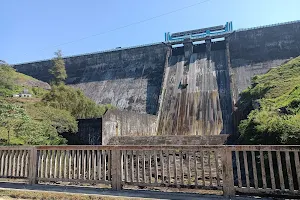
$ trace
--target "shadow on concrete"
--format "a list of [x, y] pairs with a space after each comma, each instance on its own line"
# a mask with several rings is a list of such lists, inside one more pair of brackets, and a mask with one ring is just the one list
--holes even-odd
[[[162, 44], [142, 47], [123, 50], [103, 53], [96, 53], [88, 55], [76, 56], [65, 60], [68, 77], [65, 84], [82, 84], [92, 82], [100, 82], [128, 79], [133, 79], [132, 83], [127, 85], [124, 91], [125, 94], [131, 89], [137, 88], [135, 80], [144, 79], [148, 80], [147, 88], [145, 88], [146, 96], [146, 112], [150, 114], [156, 114], [157, 110], [158, 96], [159, 98], [161, 84], [163, 76], [166, 53], [166, 46]], [[49, 60], [37, 62], [15, 65], [14, 67], [17, 71], [33, 77], [49, 83], [52, 78], [48, 71], [53, 66], [53, 62]], [[86, 92], [91, 93], [101, 91], [104, 87], [100, 85]], [[113, 87], [109, 88], [111, 84], [105, 83], [108, 88], [112, 90], [117, 89]]]
[[[167, 192], [156, 191], [136, 190], [132, 190], [126, 189], [118, 191], [116, 190], [104, 188], [87, 187], [75, 186], [50, 185], [41, 185], [43, 184], [35, 185], [29, 185], [25, 183], [16, 183], [0, 182], [0, 189], [15, 190], [35, 191], [50, 192], [60, 192], [64, 193], [83, 194], [98, 195], [102, 195], [120, 197], [136, 198], [157, 199], [167, 199], [182, 200], [180, 199], [189, 200], [194, 200], [198, 199], [202, 200], [215, 199], [226, 199], [222, 196], [212, 195], [204, 195], [192, 193]], [[255, 199], [250, 197], [238, 197], [235, 199]]]

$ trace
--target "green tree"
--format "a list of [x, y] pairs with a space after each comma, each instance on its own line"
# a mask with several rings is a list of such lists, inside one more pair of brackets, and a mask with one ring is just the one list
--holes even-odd
[[10, 142], [10, 137], [12, 132], [17, 129], [23, 124], [27, 121], [30, 120], [29, 116], [26, 114], [25, 109], [24, 109], [19, 106], [13, 104], [9, 104], [2, 102], [0, 102], [0, 123], [2, 127], [4, 127], [7, 131], [7, 143], [9, 146]]
[[53, 127], [49, 121], [44, 121], [28, 120], [20, 126], [17, 128], [18, 137], [24, 141], [24, 144], [29, 145], [55, 145], [66, 144], [66, 139], [61, 136], [57, 133], [57, 130]]
[[64, 83], [64, 82], [67, 77], [67, 75], [65, 67], [65, 63], [62, 57], [62, 53], [61, 50], [59, 50], [53, 54], [55, 54], [55, 57], [52, 59], [53, 63], [53, 67], [48, 72], [54, 76], [53, 83], [53, 84], [58, 85]]
[[74, 133], [78, 131], [77, 123], [76, 119], [71, 115], [71, 113], [65, 110], [59, 109], [54, 108], [49, 106], [45, 106], [39, 103], [35, 104], [31, 104], [26, 106], [27, 113], [31, 116], [31, 118], [37, 121], [44, 121], [48, 124], [55, 128], [58, 133], [70, 132]]
[[84, 95], [82, 91], [78, 89], [73, 88], [62, 84], [57, 86], [55, 84], [51, 89], [51, 91], [44, 96], [42, 100], [42, 104], [49, 106], [59, 109], [61, 109], [69, 111], [76, 119], [91, 118], [101, 117], [105, 112], [107, 109], [111, 109], [113, 107], [110, 105], [98, 105], [93, 101]]
[[0, 132], [0, 143], [8, 145], [16, 144], [37, 145], [53, 145], [66, 144], [66, 140], [59, 134], [65, 132], [77, 132], [77, 123], [75, 119], [68, 111], [56, 109], [51, 107], [43, 106], [39, 104], [32, 104], [28, 105], [24, 104], [23, 106], [4, 101], [0, 101], [0, 123], [1, 127]]

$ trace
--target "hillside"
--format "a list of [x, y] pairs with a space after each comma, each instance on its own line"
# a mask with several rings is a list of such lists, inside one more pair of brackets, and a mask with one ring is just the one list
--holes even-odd
[[[78, 130], [76, 118], [88, 118], [99, 117], [108, 109], [112, 107], [108, 105], [98, 105], [83, 94], [82, 91], [72, 88], [63, 84], [50, 86], [49, 84], [17, 72], [12, 68], [5, 64], [0, 64], [0, 74], [1, 78], [0, 83], [0, 145], [53, 145], [66, 144], [68, 141], [59, 134], [66, 132], [74, 133]], [[24, 91], [32, 96], [22, 97], [17, 97], [18, 94], [24, 93]]]
[[242, 93], [238, 106], [240, 112], [250, 112], [245, 120], [242, 120], [239, 126], [240, 137], [238, 142], [245, 144], [300, 144], [300, 57], [293, 59], [277, 68], [271, 70], [267, 73], [263, 75], [254, 77], [252, 81], [252, 85]]
[[17, 72], [11, 67], [7, 65], [3, 64], [2, 64], [0, 68], [0, 94], [1, 96], [10, 97], [21, 92], [25, 89], [28, 89], [29, 93], [30, 93], [35, 97], [40, 97], [48, 91], [46, 90], [50, 90], [51, 88], [49, 84], [45, 82], [38, 80], [24, 74]]

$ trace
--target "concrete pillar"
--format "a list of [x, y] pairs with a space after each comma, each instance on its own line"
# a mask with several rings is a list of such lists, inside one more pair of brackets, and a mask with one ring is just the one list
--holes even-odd
[[112, 189], [117, 190], [121, 190], [122, 188], [122, 176], [121, 172], [122, 168], [122, 161], [121, 150], [117, 149], [113, 149], [112, 151], [111, 149], [111, 166], [112, 184], [111, 182]]
[[185, 60], [189, 60], [191, 55], [192, 55], [193, 51], [193, 44], [191, 40], [192, 39], [186, 39], [183, 41], [184, 49], [184, 54]]
[[193, 44], [191, 40], [192, 39], [185, 39], [183, 43], [184, 45], [184, 66], [183, 75], [181, 79], [181, 85], [184, 86], [180, 88], [182, 89], [186, 89], [188, 81], [188, 77], [189, 65], [191, 56], [193, 53]]
[[222, 156], [223, 172], [223, 195], [227, 198], [234, 198], [235, 196], [234, 179], [233, 175], [232, 152], [229, 146], [226, 147], [225, 146], [222, 152]]
[[205, 39], [206, 49], [207, 59], [210, 60], [211, 60], [211, 39], [207, 39], [206, 41]]
[[36, 147], [32, 147], [30, 148], [29, 165], [29, 184], [34, 185], [32, 184], [37, 184], [38, 181], [37, 180], [38, 163], [38, 154], [37, 149]]
[[231, 98], [232, 96], [233, 106], [234, 106], [237, 100], [238, 96], [236, 95], [237, 93], [236, 88], [234, 82], [234, 73], [231, 67], [230, 54], [229, 46], [229, 42], [227, 38], [225, 38], [226, 50], [225, 52], [227, 65], [228, 67], [230, 78]]
[[236, 109], [236, 104], [238, 97], [238, 93], [237, 89], [235, 85], [235, 79], [234, 72], [232, 69], [231, 65], [230, 52], [230, 48], [228, 39], [226, 36], [225, 41], [226, 47], [225, 54], [226, 60], [230, 78], [230, 87], [232, 106], [232, 116], [230, 116], [230, 121], [231, 119], [232, 125], [231, 129], [234, 135], [235, 134], [237, 133], [237, 128], [239, 121], [240, 115], [237, 111], [236, 113], [237, 107]]

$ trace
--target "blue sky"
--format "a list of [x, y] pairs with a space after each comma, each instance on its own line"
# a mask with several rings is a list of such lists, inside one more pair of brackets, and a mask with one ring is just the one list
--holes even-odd
[[[164, 32], [175, 32], [223, 24], [227, 21], [233, 21], [233, 29], [252, 27], [295, 20], [300, 20], [300, 0], [205, 0], [171, 0], [112, 0], [108, 1], [100, 0], [51, 0], [47, 1], [35, 0], [18, 1], [14, 0], [2, 0], [0, 10], [0, 59], [12, 64], [51, 58], [57, 49], [61, 49], [65, 56], [87, 53], [121, 47], [125, 47], [164, 41]], [[138, 24], [104, 34], [91, 37], [90, 36], [104, 32], [156, 16], [194, 4], [199, 2], [203, 2], [195, 6]], [[88, 39], [78, 40], [87, 36]]]

